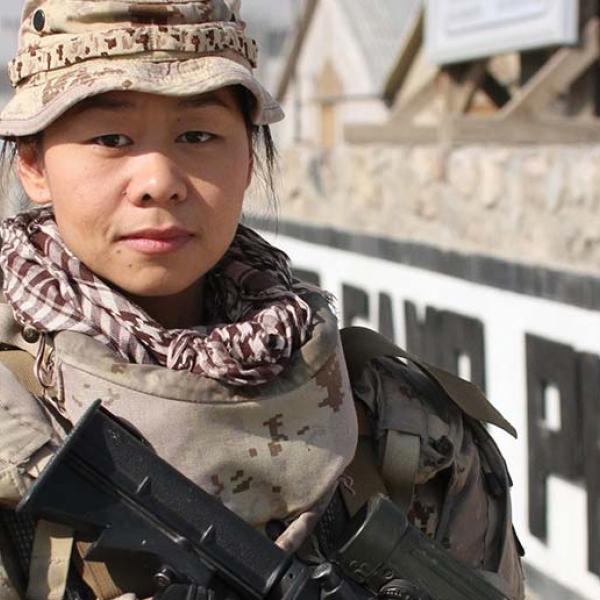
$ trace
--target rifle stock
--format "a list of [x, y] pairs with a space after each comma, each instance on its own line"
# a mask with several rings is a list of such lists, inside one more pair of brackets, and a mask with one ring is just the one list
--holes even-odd
[[187, 583], [201, 586], [222, 585], [229, 586], [244, 598], [261, 599], [268, 596], [276, 599], [319, 598], [319, 588], [307, 567], [277, 546], [159, 457], [97, 401], [84, 415], [53, 459], [18, 507], [40, 517], [70, 526], [96, 540], [85, 556], [86, 560], [106, 562], [130, 558], [133, 554], [143, 558], [149, 580], [156, 578], [164, 585], [171, 583]]

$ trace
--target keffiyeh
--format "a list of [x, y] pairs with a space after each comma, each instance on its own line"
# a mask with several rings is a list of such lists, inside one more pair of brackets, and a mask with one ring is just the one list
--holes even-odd
[[173, 370], [185, 370], [232, 385], [258, 385], [269, 381], [284, 369], [293, 353], [310, 337], [312, 314], [310, 307], [300, 296], [309, 289], [293, 279], [288, 257], [249, 228], [240, 225], [232, 244], [223, 258], [206, 276], [205, 301], [209, 323], [217, 324], [190, 329], [166, 329], [119, 291], [112, 288], [89, 269], [64, 245], [50, 207], [23, 213], [4, 221], [0, 227], [1, 240], [0, 265], [4, 275], [3, 292], [19, 323], [50, 335], [65, 330], [80, 332], [99, 340], [127, 361], [139, 364], [159, 364]]

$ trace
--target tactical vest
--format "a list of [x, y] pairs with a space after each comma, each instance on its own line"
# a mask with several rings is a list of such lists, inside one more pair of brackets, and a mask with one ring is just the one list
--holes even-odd
[[[512, 532], [509, 491], [510, 482], [503, 459], [481, 422], [493, 423], [512, 433], [513, 429], [473, 385], [412, 357], [371, 330], [352, 328], [342, 332], [343, 348], [356, 399], [359, 418], [359, 444], [353, 461], [345, 470], [340, 488], [346, 510], [351, 516], [373, 493], [384, 492], [407, 511], [415, 524], [445, 545], [462, 560], [483, 571], [487, 578], [511, 598], [517, 600], [523, 597], [523, 579], [518, 553], [518, 543]], [[43, 524], [38, 529], [34, 559], [30, 568], [30, 590], [40, 586], [38, 580], [53, 581], [53, 589], [37, 590], [31, 598], [59, 600], [65, 587], [72, 541], [67, 532], [50, 530]], [[29, 390], [39, 392], [31, 378], [31, 344], [24, 343], [13, 324], [3, 338], [8, 345], [0, 355], [0, 363], [6, 364]], [[120, 592], [106, 572], [88, 563], [81, 570], [100, 598], [115, 598]], [[472, 529], [473, 517], [483, 510], [485, 521], [470, 537], [464, 531]], [[485, 552], [461, 553], [463, 547], [490, 549]], [[461, 438], [463, 448], [452, 448], [451, 440]], [[399, 361], [398, 357], [409, 360], [408, 364]]]

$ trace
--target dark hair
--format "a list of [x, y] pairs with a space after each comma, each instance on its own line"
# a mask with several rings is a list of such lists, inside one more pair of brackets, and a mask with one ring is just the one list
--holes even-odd
[[4, 165], [8, 163], [8, 166], [12, 166], [16, 157], [18, 148], [20, 146], [30, 146], [35, 147], [38, 151], [41, 147], [43, 136], [43, 132], [31, 135], [18, 137], [4, 137], [2, 147], [0, 150], [0, 164]]
[[253, 154], [255, 173], [259, 178], [269, 200], [269, 207], [276, 217], [278, 210], [278, 204], [275, 183], [275, 173], [277, 166], [278, 154], [269, 125], [258, 126], [253, 123], [252, 116], [255, 109], [255, 98], [245, 87], [237, 85], [235, 89], [241, 111], [244, 117], [249, 134]]
[[0, 151], [0, 215], [7, 216], [27, 209], [31, 207], [31, 203], [16, 179], [14, 168], [14, 163], [19, 146], [30, 146], [41, 154], [41, 148], [43, 137], [43, 132], [33, 135], [18, 137], [4, 137]]
[[[255, 109], [255, 98], [244, 86], [236, 86], [235, 91], [241, 111], [244, 117], [250, 140], [253, 156], [255, 174], [259, 179], [261, 186], [267, 197], [269, 209], [276, 217], [278, 209], [278, 203], [275, 182], [275, 173], [277, 166], [278, 155], [269, 125], [258, 126], [253, 123], [252, 116]], [[5, 137], [0, 150], [0, 191], [1, 197], [5, 199], [8, 195], [14, 163], [19, 147], [30, 146], [40, 153], [43, 139], [43, 131], [32, 135], [17, 137]]]

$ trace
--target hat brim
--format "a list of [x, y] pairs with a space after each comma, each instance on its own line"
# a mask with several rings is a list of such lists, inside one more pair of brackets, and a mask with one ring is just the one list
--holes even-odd
[[172, 96], [190, 96], [208, 92], [231, 85], [242, 85], [256, 98], [252, 118], [254, 125], [265, 125], [280, 121], [284, 116], [283, 110], [246, 66], [223, 56], [204, 56], [185, 60], [153, 60], [137, 58], [116, 58], [91, 60], [36, 76], [20, 87], [0, 115], [0, 136], [7, 137], [33, 135], [43, 130], [72, 107], [86, 98], [113, 91], [133, 91]]

